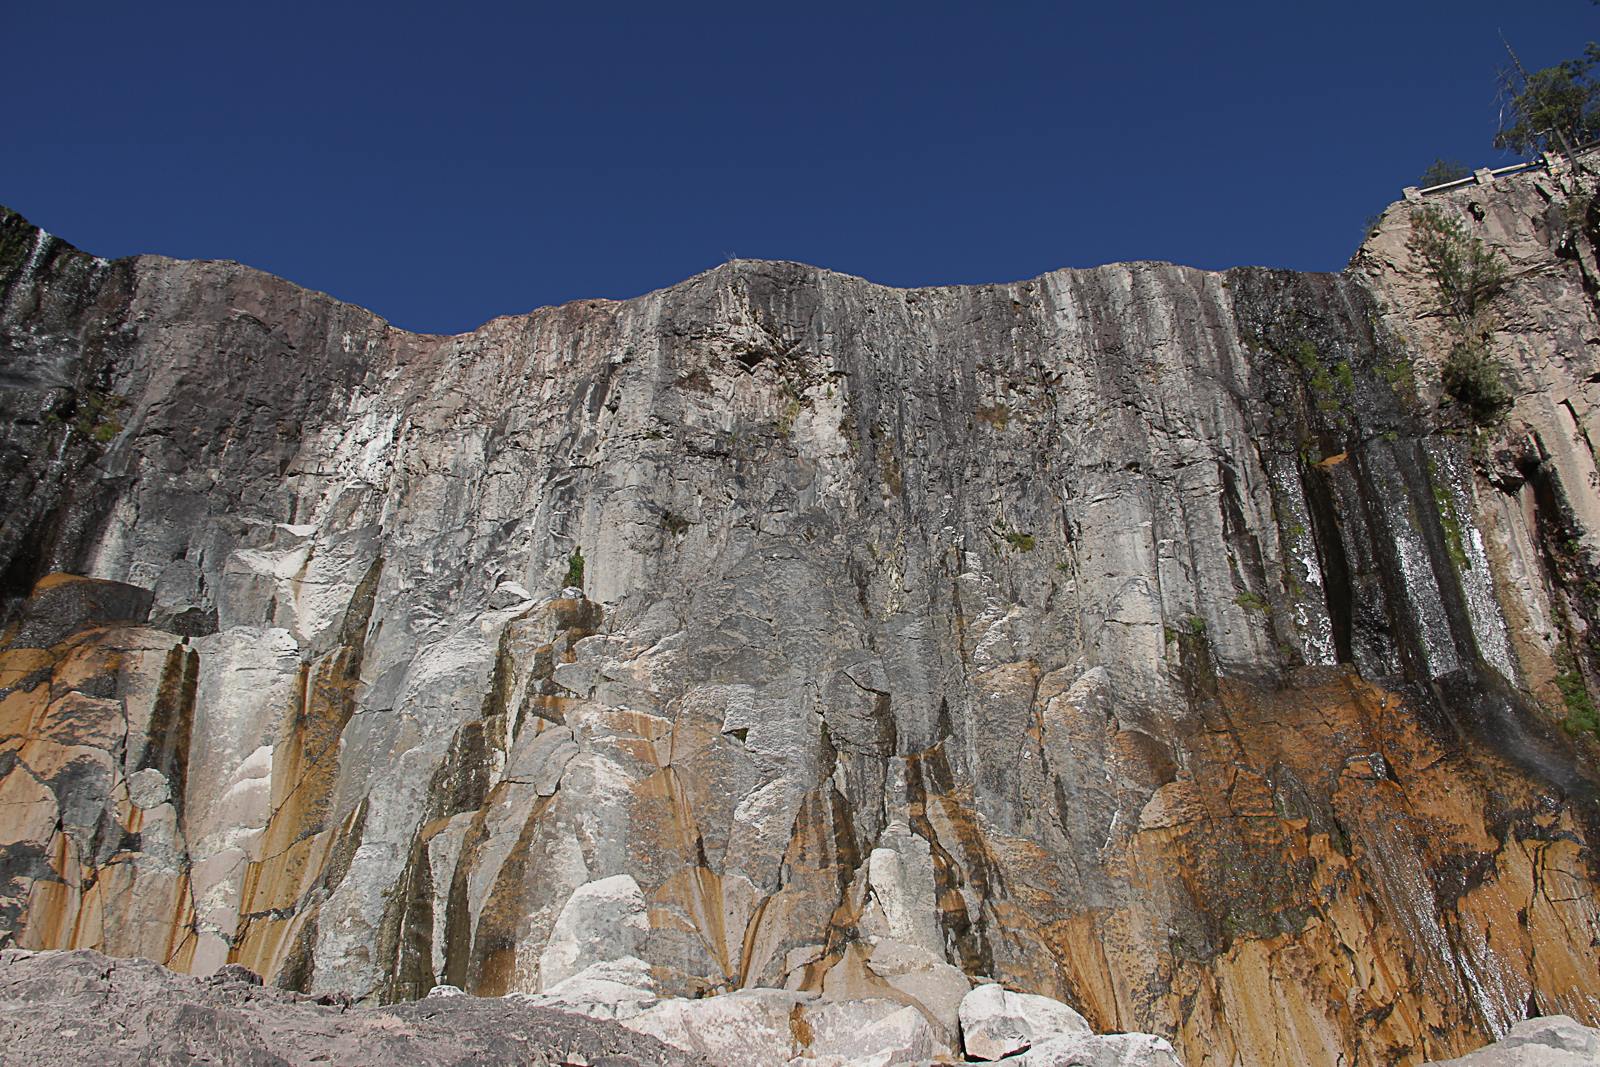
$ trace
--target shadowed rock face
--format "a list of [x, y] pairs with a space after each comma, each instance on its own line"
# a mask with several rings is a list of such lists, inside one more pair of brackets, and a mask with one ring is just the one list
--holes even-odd
[[1468, 1052], [1531, 1013], [1600, 1020], [1596, 741], [1581, 730], [1600, 608], [1595, 225], [1570, 226], [1557, 180], [1537, 173], [1439, 199], [1512, 263], [1495, 349], [1514, 372], [1517, 404], [1500, 428], [1475, 433], [1440, 399], [1438, 366], [1449, 346], [1426, 278], [1405, 252], [1410, 206], [1398, 204], [1343, 276], [1122, 264], [995, 286], [900, 291], [790, 263], [736, 262], [641, 299], [546, 308], [449, 339], [405, 334], [362, 311], [233, 264], [93, 260], [6, 214], [1, 224], [0, 552], [9, 621], [0, 675], [0, 927], [14, 944], [146, 955], [200, 974], [237, 961], [292, 989], [406, 1000], [443, 981], [483, 995], [543, 989], [596, 963], [638, 956], [669, 995], [769, 986], [914, 1002], [940, 1027], [972, 975], [1069, 1002], [1096, 1028], [1168, 1034], [1190, 1064], [1410, 1063]]

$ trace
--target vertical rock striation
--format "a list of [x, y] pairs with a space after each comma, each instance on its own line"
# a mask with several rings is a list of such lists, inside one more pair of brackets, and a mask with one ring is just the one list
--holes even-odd
[[900, 291], [792, 263], [736, 262], [630, 302], [587, 301], [497, 320], [456, 338], [412, 336], [362, 311], [234, 264], [93, 260], [6, 213], [0, 220], [0, 556], [7, 620], [0, 681], [0, 938], [24, 947], [88, 947], [204, 973], [237, 961], [287, 988], [400, 1001], [446, 982], [483, 995], [546, 989], [596, 964], [638, 957], [662, 992], [686, 997], [761, 985], [912, 1004], [953, 1047], [956, 1004], [982, 978], [1071, 1003], [1095, 1028], [1168, 1034], [1191, 1065], [1418, 1062], [1468, 1052], [1531, 1013], [1600, 1021], [1597, 743], [1588, 723], [1600, 608], [1595, 217], [1575, 215], [1557, 177], [1539, 172], [1440, 199], [1513, 264], [1495, 348], [1513, 367], [1517, 403], [1504, 424], [1481, 432], [1440, 406], [1437, 367], [1448, 347], [1398, 204], [1343, 276], [1121, 264], [1005, 285]]

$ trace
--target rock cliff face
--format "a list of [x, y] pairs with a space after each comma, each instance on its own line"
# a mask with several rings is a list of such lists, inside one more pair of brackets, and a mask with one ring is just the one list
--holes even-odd
[[1590, 681], [1600, 663], [1600, 424], [1597, 211], [1581, 212], [1558, 175], [1536, 172], [1430, 199], [1507, 258], [1495, 347], [1516, 386], [1515, 408], [1494, 430], [1474, 430], [1441, 398], [1438, 369], [1450, 344], [1429, 279], [1405, 248], [1415, 204], [1397, 204], [1344, 275], [1123, 264], [986, 287], [896, 290], [790, 263], [735, 262], [636, 301], [588, 301], [497, 320], [457, 338], [412, 336], [363, 311], [234, 264], [92, 259], [7, 214], [0, 221], [0, 557], [7, 622], [0, 664], [0, 941], [148, 957], [200, 975], [237, 961], [289, 989], [401, 1001], [446, 982], [483, 995], [542, 990], [606, 961], [642, 958], [658, 991], [687, 997], [761, 985], [915, 1004], [948, 1037], [954, 1005], [980, 976], [1073, 1004], [1096, 1029], [1165, 1033], [1191, 1065], [1415, 1062], [1465, 1053], [1536, 1013], [1600, 1022], [1600, 822]]

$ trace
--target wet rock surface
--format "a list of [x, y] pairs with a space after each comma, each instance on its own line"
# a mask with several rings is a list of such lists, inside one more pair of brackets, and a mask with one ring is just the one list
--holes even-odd
[[234, 264], [94, 260], [5, 213], [0, 222], [0, 939], [27, 948], [89, 947], [205, 975], [236, 962], [280, 989], [399, 1002], [441, 986], [609, 1003], [617, 985], [666, 1003], [736, 991], [772, 1013], [808, 998], [878, 1002], [895, 1042], [956, 1050], [963, 997], [987, 982], [1069, 1004], [1095, 1030], [1159, 1033], [1191, 1064], [1415, 1063], [1469, 1052], [1533, 1013], [1600, 1021], [1595, 690], [1600, 612], [1596, 225], [1558, 175], [1535, 171], [1436, 199], [1511, 265], [1493, 336], [1515, 403], [1494, 427], [1468, 425], [1437, 384], [1450, 339], [1406, 242], [1413, 205], [1396, 205], [1342, 276], [1129, 263], [992, 286], [899, 291], [791, 263], [734, 262], [654, 295], [541, 309], [450, 338], [411, 336], [362, 311]]

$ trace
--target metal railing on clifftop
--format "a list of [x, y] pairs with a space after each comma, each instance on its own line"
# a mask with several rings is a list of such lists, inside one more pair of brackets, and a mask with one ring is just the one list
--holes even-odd
[[[1562, 174], [1569, 165], [1568, 159], [1559, 153], [1545, 152], [1537, 159], [1493, 169], [1487, 168], [1478, 168], [1469, 176], [1444, 183], [1423, 188], [1408, 186], [1403, 189], [1403, 196], [1408, 201], [1418, 201], [1427, 196], [1435, 195], [1470, 185], [1488, 185], [1501, 176], [1535, 170], [1548, 170], [1554, 174]], [[1600, 141], [1592, 141], [1577, 148], [1571, 153], [1574, 157], [1587, 153], [1600, 146]]]

